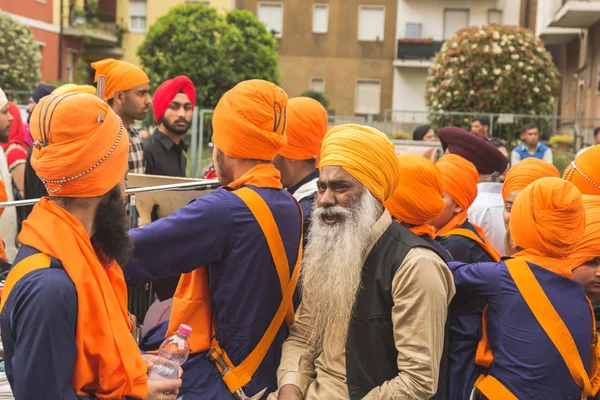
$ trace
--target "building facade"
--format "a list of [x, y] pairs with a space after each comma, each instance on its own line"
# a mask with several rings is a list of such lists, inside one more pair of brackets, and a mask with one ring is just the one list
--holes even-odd
[[398, 0], [398, 14], [396, 30], [397, 34], [397, 50], [394, 62], [393, 110], [402, 111], [428, 111], [425, 102], [425, 85], [428, 69], [432, 65], [435, 54], [441, 47], [444, 41], [452, 37], [455, 32], [466, 27], [494, 23], [509, 25], [519, 25], [521, 13], [520, 0]]
[[600, 126], [600, 1], [546, 0], [538, 0], [536, 15], [536, 34], [545, 42], [546, 46], [552, 53], [561, 77], [560, 96], [557, 113], [563, 117], [560, 121], [561, 132], [568, 134], [575, 134], [582, 143], [593, 143], [593, 129]]
[[139, 65], [139, 59], [137, 55], [137, 50], [143, 41], [147, 30], [158, 18], [166, 14], [172, 8], [180, 4], [189, 3], [202, 3], [221, 10], [229, 10], [235, 7], [235, 0], [118, 0], [117, 15], [117, 21], [124, 29], [122, 40], [123, 60]]
[[291, 98], [310, 90], [321, 92], [330, 100], [330, 113], [340, 116], [372, 116], [376, 119], [382, 118], [384, 110], [391, 108], [393, 91], [393, 61], [395, 54], [395, 31], [398, 0], [294, 0], [278, 1], [238, 0], [237, 6], [252, 12], [274, 32], [278, 42], [279, 66], [282, 76], [282, 86]]

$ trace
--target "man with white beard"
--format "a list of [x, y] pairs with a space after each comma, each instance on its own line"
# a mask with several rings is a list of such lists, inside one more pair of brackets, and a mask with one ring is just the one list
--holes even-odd
[[450, 271], [432, 247], [400, 224], [394, 224], [383, 203], [394, 192], [399, 180], [399, 166], [393, 145], [385, 135], [373, 128], [355, 125], [343, 125], [330, 130], [325, 137], [322, 145], [317, 200], [302, 267], [303, 281], [303, 301], [299, 308], [289, 337], [284, 344], [281, 364], [278, 371], [278, 393], [271, 395], [270, 399], [430, 399], [436, 392], [448, 305], [455, 291]]

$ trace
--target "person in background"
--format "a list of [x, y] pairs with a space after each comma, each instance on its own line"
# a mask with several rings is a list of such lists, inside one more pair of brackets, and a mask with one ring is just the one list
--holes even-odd
[[303, 265], [303, 298], [289, 336], [284, 345], [278, 376], [279, 393], [271, 395], [270, 399], [429, 399], [436, 393], [443, 346], [447, 307], [454, 291], [448, 268], [433, 248], [402, 225], [394, 222], [383, 204], [394, 192], [401, 175], [393, 144], [386, 135], [373, 128], [356, 125], [339, 125], [327, 132], [321, 149], [319, 189]]
[[576, 155], [576, 157], [577, 157], [587, 150], [591, 148], [596, 145], [600, 144], [600, 127], [596, 127], [593, 132], [594, 136], [594, 144], [590, 146], [582, 148]]
[[[220, 370], [206, 354], [224, 354], [225, 362], [241, 363], [256, 347], [276, 315], [285, 293], [293, 293], [301, 256], [302, 221], [300, 207], [281, 184], [279, 171], [271, 164], [272, 159], [287, 142], [285, 137], [287, 96], [281, 88], [262, 80], [250, 80], [239, 83], [219, 100], [213, 115], [213, 157], [219, 182], [223, 187], [195, 200], [166, 217], [130, 232], [134, 247], [133, 259], [124, 269], [127, 280], [133, 285], [183, 273], [174, 297], [169, 320], [147, 333], [142, 349], [156, 349], [169, 333], [173, 334], [181, 322], [190, 325], [194, 333], [190, 336], [191, 356], [184, 365], [182, 393], [185, 400], [231, 398], [232, 389], [223, 382]], [[241, 384], [245, 393], [252, 397], [267, 387], [268, 392], [276, 390], [276, 371], [279, 364], [282, 344], [293, 321], [293, 309], [290, 296], [290, 307], [282, 306], [288, 314], [288, 325], [275, 323], [275, 338], [262, 344], [268, 351], [255, 371], [244, 371], [252, 380]], [[229, 369], [237, 369], [229, 363]]]
[[20, 112], [17, 106], [13, 103], [9, 101], [9, 110], [13, 117], [9, 135], [7, 139], [2, 138], [2, 145], [7, 159], [9, 170], [12, 176], [15, 196], [19, 196], [18, 200], [23, 198], [24, 180], [24, 176], [27, 153], [31, 146], [25, 140], [25, 134]]
[[[10, 207], [6, 209], [0, 207], [0, 214], [2, 217], [0, 220], [0, 267], [3, 271], [7, 269], [7, 262], [13, 259], [16, 253], [16, 245], [15, 241], [16, 233], [16, 212], [14, 207]], [[13, 115], [10, 111], [10, 104], [3, 90], [0, 87], [0, 139], [7, 138], [11, 129], [11, 126], [14, 122]], [[0, 202], [13, 200], [12, 192], [11, 177], [7, 166], [5, 156], [3, 152], [0, 156]], [[7, 250], [10, 250], [10, 254], [7, 254]], [[6, 241], [6, 246], [3, 242]]]
[[[595, 395], [598, 389], [597, 374], [598, 370], [597, 339], [592, 323], [593, 315], [583, 287], [573, 279], [572, 267], [582, 264], [580, 260], [569, 259], [566, 255], [573, 254], [584, 235], [586, 224], [582, 196], [575, 186], [558, 178], [542, 178], [531, 184], [520, 193], [513, 204], [510, 231], [515, 244], [522, 250], [513, 259], [494, 263], [465, 264], [457, 262], [449, 262], [457, 290], [457, 296], [462, 296], [471, 301], [482, 301], [488, 305], [486, 316], [487, 335], [482, 336], [481, 344], [472, 346], [472, 353], [478, 348], [478, 362], [488, 369], [478, 377], [465, 369], [458, 373], [460, 378], [467, 376], [470, 381], [477, 380], [475, 398], [501, 399], [578, 399]], [[469, 400], [473, 387], [467, 387], [457, 398]]]
[[[53, 197], [43, 199], [35, 206], [19, 237], [23, 244], [3, 287], [0, 317], [6, 374], [15, 399], [94, 399], [101, 398], [124, 399], [175, 399], [180, 380], [168, 381], [148, 381], [147, 373], [150, 366], [146, 364], [130, 331], [130, 322], [127, 316], [127, 291], [120, 264], [126, 263], [131, 253], [131, 243], [128, 238], [124, 196], [129, 144], [121, 121], [105, 102], [92, 95], [77, 93], [43, 98], [34, 110], [31, 120], [36, 146], [32, 160], [33, 167], [46, 184]], [[174, 391], [172, 395], [165, 396], [164, 391]]]
[[509, 227], [511, 212], [513, 204], [518, 194], [530, 184], [541, 178], [548, 177], [560, 177], [560, 173], [555, 166], [544, 161], [534, 158], [528, 158], [510, 169], [508, 173], [502, 189], [502, 197], [504, 204], [503, 219], [506, 230], [504, 242], [505, 256], [512, 256], [518, 251], [511, 239]]
[[149, 79], [145, 72], [139, 67], [124, 61], [119, 61], [111, 58], [92, 63], [91, 67], [96, 71], [94, 81], [97, 82], [99, 74], [106, 76], [105, 99], [121, 119], [129, 134], [130, 147], [129, 152], [129, 173], [144, 174], [145, 170], [142, 140], [133, 125], [135, 120], [143, 120], [147, 115], [151, 101]]
[[578, 156], [565, 170], [562, 178], [571, 182], [585, 195], [600, 195], [600, 145], [595, 145], [587, 151]]
[[486, 116], [478, 116], [472, 120], [471, 127], [471, 131], [479, 133], [488, 139], [489, 135], [490, 119]]
[[323, 138], [326, 132], [328, 122], [327, 111], [318, 101], [307, 97], [298, 97], [289, 99], [287, 113], [287, 127], [286, 131], [287, 143], [273, 159], [273, 164], [281, 173], [281, 181], [285, 188], [291, 193], [302, 208], [304, 236], [305, 244], [308, 237], [308, 231], [317, 193], [317, 181], [319, 177], [319, 172], [316, 165]]
[[[509, 168], [508, 159], [508, 153], [505, 142], [500, 139], [492, 137], [489, 141], [504, 157], [506, 161], [506, 169], [502, 172], [498, 171], [492, 174], [484, 175], [480, 175], [478, 186], [478, 195], [468, 211], [468, 217], [471, 222], [482, 228], [486, 236], [494, 248], [498, 250], [501, 254], [505, 254], [504, 243], [506, 233], [506, 229], [503, 220], [504, 203], [501, 194], [506, 172]], [[500, 162], [496, 168], [501, 168], [503, 162]]]
[[187, 164], [185, 153], [189, 147], [182, 137], [187, 133], [191, 125], [193, 111], [196, 101], [196, 91], [192, 82], [187, 76], [179, 76], [162, 83], [154, 93], [153, 102], [153, 112], [158, 127], [152, 136], [143, 142], [145, 170], [145, 174], [179, 177], [185, 177]]
[[553, 164], [553, 154], [551, 148], [544, 144], [540, 143], [539, 138], [540, 138], [538, 126], [532, 124], [526, 124], [521, 131], [521, 135], [522, 143], [513, 149], [511, 153], [511, 164], [513, 167], [520, 161], [531, 157], [543, 160], [549, 163]]
[[429, 125], [424, 125], [416, 128], [413, 133], [413, 140], [416, 141], [437, 141], [435, 130]]

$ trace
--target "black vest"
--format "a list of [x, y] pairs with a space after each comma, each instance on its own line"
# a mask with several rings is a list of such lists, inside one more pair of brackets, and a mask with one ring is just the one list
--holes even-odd
[[346, 346], [346, 374], [350, 399], [361, 399], [373, 389], [398, 376], [397, 356], [398, 356], [393, 333], [392, 310], [394, 303], [392, 296], [392, 284], [393, 278], [409, 251], [416, 247], [427, 248], [437, 253], [432, 246], [399, 223], [393, 222], [384, 233], [370, 253], [363, 268], [361, 284], [354, 307], [352, 320], [350, 324]]

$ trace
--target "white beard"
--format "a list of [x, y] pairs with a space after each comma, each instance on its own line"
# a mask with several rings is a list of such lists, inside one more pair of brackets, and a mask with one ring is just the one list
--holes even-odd
[[[347, 208], [336, 206], [325, 208], [314, 207], [307, 245], [303, 256], [302, 269], [302, 280], [303, 296], [309, 297], [312, 326], [310, 341], [317, 353], [321, 351], [325, 342], [339, 350], [344, 349], [352, 312], [361, 280], [362, 271], [369, 247], [373, 241], [372, 228], [382, 214], [383, 206], [366, 188], [361, 197]], [[333, 225], [329, 225], [321, 218], [325, 215], [337, 215], [340, 221]]]

